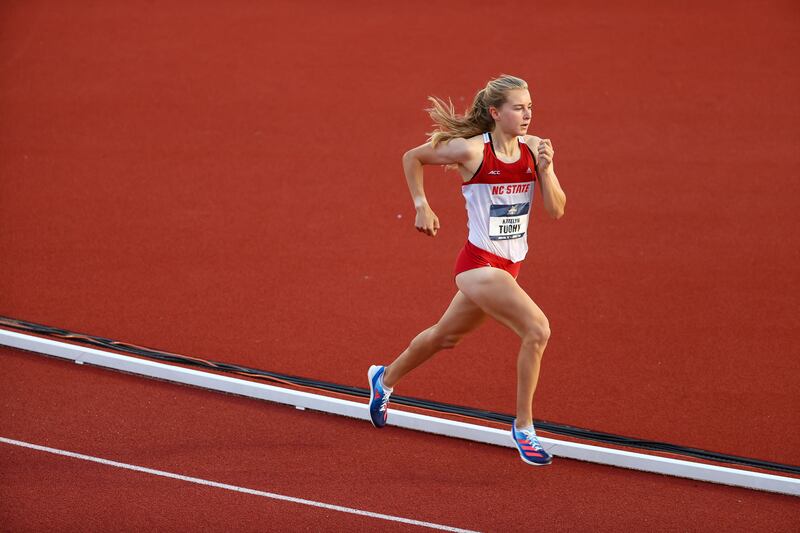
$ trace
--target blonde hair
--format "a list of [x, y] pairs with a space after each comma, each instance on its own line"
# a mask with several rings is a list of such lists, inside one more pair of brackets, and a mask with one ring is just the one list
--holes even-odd
[[452, 101], [447, 102], [437, 97], [428, 97], [432, 104], [431, 108], [426, 109], [437, 128], [433, 132], [428, 133], [430, 141], [434, 148], [441, 142], [460, 137], [467, 138], [489, 131], [493, 130], [495, 123], [489, 111], [490, 107], [500, 108], [505, 101], [510, 90], [521, 89], [528, 89], [527, 82], [515, 76], [503, 74], [487, 83], [486, 87], [477, 92], [471, 106], [464, 115], [456, 114]]

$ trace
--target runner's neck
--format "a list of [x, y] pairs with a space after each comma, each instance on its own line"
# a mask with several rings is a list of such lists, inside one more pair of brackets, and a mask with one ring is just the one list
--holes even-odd
[[517, 135], [510, 136], [495, 128], [495, 131], [491, 132], [491, 136], [493, 147], [495, 152], [503, 155], [510, 159], [515, 159], [519, 153], [519, 144]]

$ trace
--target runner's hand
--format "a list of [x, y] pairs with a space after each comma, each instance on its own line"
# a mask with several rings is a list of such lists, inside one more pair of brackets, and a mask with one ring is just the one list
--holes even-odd
[[430, 236], [435, 236], [440, 227], [439, 219], [427, 204], [425, 204], [417, 208], [416, 212], [415, 225], [417, 230]]
[[548, 139], [542, 139], [538, 145], [538, 160], [537, 167], [540, 173], [548, 170], [552, 162], [554, 155], [554, 150], [551, 141]]

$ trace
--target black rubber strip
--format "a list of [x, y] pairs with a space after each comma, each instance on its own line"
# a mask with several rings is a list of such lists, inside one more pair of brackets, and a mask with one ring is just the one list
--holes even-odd
[[[369, 389], [327, 382], [236, 365], [175, 354], [100, 337], [78, 333], [12, 318], [0, 316], [0, 326], [44, 336], [112, 350], [150, 359], [243, 375], [268, 381], [288, 383], [309, 388], [362, 398], [369, 397]], [[650, 450], [701, 459], [800, 475], [800, 467], [716, 452], [656, 441], [645, 440], [535, 419], [535, 427], [547, 432], [579, 439], [633, 448]], [[510, 424], [514, 420], [511, 415], [451, 404], [402, 396], [392, 395], [392, 403], [488, 421]]]

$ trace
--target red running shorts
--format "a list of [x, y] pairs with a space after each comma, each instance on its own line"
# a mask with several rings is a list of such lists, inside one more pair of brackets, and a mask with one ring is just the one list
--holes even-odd
[[488, 266], [502, 269], [508, 272], [516, 279], [519, 273], [522, 262], [514, 262], [491, 253], [480, 248], [467, 241], [457, 258], [454, 271], [454, 276], [468, 270]]

